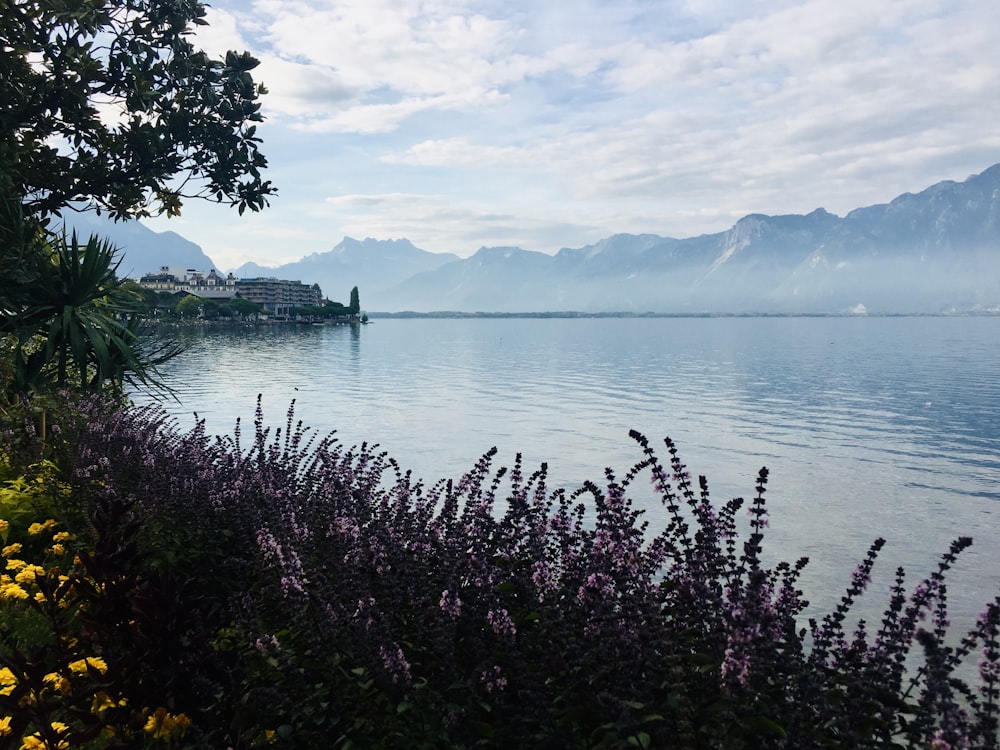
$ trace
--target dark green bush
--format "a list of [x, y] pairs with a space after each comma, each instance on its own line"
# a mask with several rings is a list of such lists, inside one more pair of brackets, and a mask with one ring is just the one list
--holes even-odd
[[[545, 465], [529, 475], [520, 464], [495, 470], [490, 452], [464, 477], [426, 486], [372, 446], [343, 447], [333, 437], [315, 438], [289, 413], [286, 428], [270, 434], [259, 414], [252, 437], [209, 438], [202, 428], [179, 433], [154, 409], [97, 410], [75, 442], [74, 496], [86, 504], [93, 543], [90, 577], [113, 576], [124, 588], [114, 596], [90, 600], [80, 624], [121, 666], [111, 665], [137, 700], [154, 701], [194, 719], [185, 741], [206, 747], [251, 746], [390, 748], [491, 747], [572, 748], [997, 748], [999, 601], [989, 603], [977, 626], [957, 645], [948, 644], [945, 573], [970, 540], [958, 539], [931, 575], [908, 592], [901, 569], [881, 624], [846, 631], [850, 607], [867, 586], [883, 540], [876, 540], [834, 612], [803, 629], [799, 619], [806, 603], [796, 584], [807, 560], [768, 566], [762, 562], [767, 471], [760, 471], [753, 500], [712, 504], [704, 477], [693, 483], [668, 439], [666, 464], [639, 434], [640, 461], [620, 478], [609, 470], [600, 485], [587, 481], [575, 493], [547, 488]], [[665, 506], [666, 527], [651, 530], [629, 497], [639, 480], [651, 482]], [[958, 666], [971, 658], [979, 662], [978, 684], [959, 678]], [[738, 514], [749, 511], [748, 533], [741, 535]]]

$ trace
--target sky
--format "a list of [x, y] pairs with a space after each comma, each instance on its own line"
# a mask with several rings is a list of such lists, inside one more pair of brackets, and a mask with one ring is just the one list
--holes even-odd
[[248, 50], [261, 61], [254, 76], [268, 88], [259, 135], [269, 164], [266, 174], [280, 192], [257, 216], [202, 201], [188, 201], [180, 218], [143, 220], [156, 231], [172, 230], [197, 243], [225, 271], [247, 261], [273, 266], [332, 249], [343, 238], [408, 239], [423, 250], [468, 256], [485, 246], [515, 246], [549, 253], [590, 244], [617, 233], [650, 233], [679, 238], [724, 231], [748, 213], [796, 214], [822, 207], [838, 215], [949, 179], [960, 181], [1000, 161], [1000, 3], [990, 0], [408, 0], [214, 0], [195, 42], [217, 56], [229, 49]]

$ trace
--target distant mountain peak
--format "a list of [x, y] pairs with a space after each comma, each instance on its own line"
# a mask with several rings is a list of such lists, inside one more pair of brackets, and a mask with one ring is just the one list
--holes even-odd
[[474, 255], [408, 281], [396, 290], [397, 309], [531, 311], [544, 310], [698, 312], [933, 312], [952, 309], [981, 310], [1000, 308], [1000, 163], [960, 183], [945, 180], [915, 195], [905, 193], [886, 204], [859, 208], [840, 218], [820, 206], [807, 214], [769, 215], [755, 212], [742, 217], [727, 231], [679, 240], [650, 235], [616, 234], [581, 248], [563, 248], [546, 263], [543, 255], [516, 248], [480, 248]]
[[126, 278], [138, 278], [144, 274], [158, 271], [162, 266], [196, 269], [205, 273], [220, 267], [202, 251], [201, 247], [172, 230], [156, 232], [137, 221], [114, 221], [105, 215], [98, 216], [93, 210], [64, 215], [66, 231], [76, 231], [83, 239], [93, 234], [110, 241], [121, 253], [122, 260], [118, 273]]
[[[469, 258], [419, 249], [409, 239], [344, 238], [334, 247], [270, 269], [250, 263], [239, 267], [248, 275], [267, 275], [319, 284], [329, 298], [344, 299], [356, 285], [366, 310], [541, 312], [547, 311], [760, 312], [937, 312], [945, 310], [1000, 310], [1000, 163], [962, 181], [943, 180], [916, 193], [904, 193], [885, 203], [856, 208], [841, 218], [819, 207], [807, 214], [769, 215], [751, 212], [725, 231], [680, 240], [653, 234], [617, 233], [580, 248], [563, 247], [555, 256], [513, 246], [481, 247]], [[135, 222], [115, 224], [88, 216], [75, 223], [83, 234], [100, 233], [125, 249], [123, 271], [137, 276], [165, 265], [208, 270], [216, 266], [198, 247], [174, 232], [156, 233]]]

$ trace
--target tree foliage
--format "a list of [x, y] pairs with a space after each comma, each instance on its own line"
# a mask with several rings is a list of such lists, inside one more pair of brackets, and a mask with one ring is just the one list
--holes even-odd
[[126, 381], [160, 386], [155, 377], [156, 367], [177, 352], [176, 347], [168, 341], [155, 346], [147, 344], [140, 315], [143, 299], [119, 284], [116, 278], [115, 248], [92, 237], [82, 245], [75, 235], [69, 237], [61, 235], [43, 243], [33, 256], [43, 265], [34, 283], [17, 287], [0, 308], [0, 334], [9, 337], [13, 351], [13, 373], [7, 388], [16, 394], [29, 393], [53, 384], [57, 388], [72, 386], [85, 390], [99, 390], [107, 384], [120, 388]]
[[244, 298], [240, 297], [235, 297], [228, 302], [229, 308], [236, 314], [242, 316], [246, 316], [258, 314], [261, 310], [260, 305]]
[[11, 361], [3, 385], [6, 392], [27, 393], [51, 385], [96, 389], [130, 380], [153, 385], [157, 364], [177, 351], [171, 344], [152, 344], [137, 316], [139, 298], [117, 283], [114, 248], [92, 236], [85, 244], [48, 231], [48, 218], [67, 209], [107, 211], [116, 220], [155, 213], [179, 214], [184, 199], [196, 197], [255, 211], [264, 208], [275, 189], [260, 174], [266, 164], [256, 132], [263, 89], [250, 73], [259, 64], [249, 53], [232, 51], [215, 60], [192, 43], [193, 31], [205, 23], [205, 5], [197, 0], [6, 0], [0, 4], [0, 334]]
[[153, 211], [178, 214], [183, 198], [200, 197], [254, 211], [262, 209], [275, 188], [260, 175], [267, 161], [258, 148], [257, 125], [262, 119], [258, 97], [266, 91], [250, 74], [259, 62], [248, 53], [228, 52], [224, 59], [214, 59], [191, 43], [192, 30], [205, 24], [205, 6], [196, 0], [5, 0], [0, 6], [0, 174], [23, 202], [26, 215], [44, 217], [71, 205], [108, 211], [115, 219], [146, 215]]
[[203, 300], [195, 295], [186, 295], [178, 301], [175, 308], [175, 312], [182, 318], [196, 317], [200, 314], [203, 304]]
[[144, 314], [149, 315], [154, 314], [159, 302], [159, 296], [156, 290], [144, 287], [134, 280], [127, 280], [121, 283], [121, 287], [135, 296], [137, 300], [138, 310]]
[[297, 316], [301, 316], [325, 318], [344, 318], [356, 315], [360, 307], [356, 304], [357, 286], [352, 292], [352, 305], [346, 306], [339, 302], [333, 301], [328, 301], [323, 305], [315, 305], [299, 306], [291, 308], [291, 314]]

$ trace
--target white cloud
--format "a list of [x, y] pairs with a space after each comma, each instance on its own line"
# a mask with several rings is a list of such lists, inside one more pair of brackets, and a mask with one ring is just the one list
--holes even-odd
[[404, 164], [422, 166], [445, 166], [453, 168], [473, 168], [506, 164], [531, 162], [532, 154], [530, 150], [513, 146], [497, 146], [471, 143], [466, 137], [448, 139], [429, 140], [414, 144], [404, 152], [384, 155], [382, 161], [392, 164]]
[[408, 99], [394, 103], [364, 104], [349, 107], [332, 116], [326, 117], [314, 117], [295, 124], [296, 129], [320, 133], [329, 132], [341, 132], [367, 134], [389, 132], [395, 130], [408, 118], [418, 113], [433, 110], [441, 111], [471, 109], [477, 106], [487, 106], [503, 97], [495, 91], [478, 89], [459, 92], [454, 94]]
[[227, 51], [234, 50], [242, 51], [249, 47], [247, 40], [240, 31], [237, 16], [230, 12], [212, 7], [207, 7], [205, 18], [207, 25], [197, 27], [196, 40], [197, 44], [207, 52], [216, 57], [223, 57]]
[[451, 196], [424, 194], [393, 193], [389, 194], [354, 194], [329, 197], [325, 200], [341, 217], [338, 223], [346, 235], [359, 237], [408, 238], [418, 246], [428, 250], [453, 252], [462, 256], [468, 256], [481, 246], [516, 245], [532, 249], [551, 250], [559, 249], [559, 239], [569, 233], [590, 232], [595, 240], [602, 236], [596, 228], [585, 223], [568, 226], [544, 207], [521, 204], [507, 207], [513, 210], [492, 210], [473, 204], [465, 204]]
[[492, 59], [509, 51], [506, 40], [514, 31], [506, 21], [491, 19], [476, 13], [461, 13], [440, 5], [370, 0], [362, 2], [339, 2], [333, 7], [312, 7], [300, 2], [283, 2], [257, 2], [256, 9], [271, 18], [265, 38], [276, 52], [298, 60], [338, 70], [349, 85], [371, 89], [388, 88], [413, 94], [433, 95], [459, 88], [504, 82], [507, 65], [493, 66]]
[[475, 3], [429, 3], [376, 0], [330, 4], [323, 2], [256, 0], [251, 12], [212, 11], [211, 20], [219, 28], [204, 37], [210, 50], [250, 47], [263, 61], [260, 75], [272, 93], [267, 106], [279, 116], [302, 117], [301, 127], [316, 132], [384, 132], [398, 128], [411, 115], [427, 111], [482, 110], [504, 100], [506, 90], [536, 76], [560, 70], [574, 76], [590, 76], [603, 61], [601, 47], [571, 38], [534, 53], [530, 52], [537, 30], [524, 29], [512, 19], [492, 17], [474, 8]]
[[[647, 231], [678, 236], [723, 230], [746, 212], [801, 213], [822, 205], [837, 214], [948, 178], [961, 179], [1000, 160], [1000, 61], [995, 52], [1000, 13], [980, 0], [748, 0], [739, 4], [718, 0], [653, 3], [638, 0], [377, 0], [219, 0], [200, 39], [214, 50], [249, 47], [262, 61], [258, 74], [272, 92], [264, 101], [269, 130], [263, 145], [282, 195], [260, 223], [300, 222], [303, 237], [406, 236], [422, 247], [468, 253], [480, 245], [498, 243], [546, 249], [585, 244], [613, 232]], [[244, 252], [279, 252], [248, 235]]]

